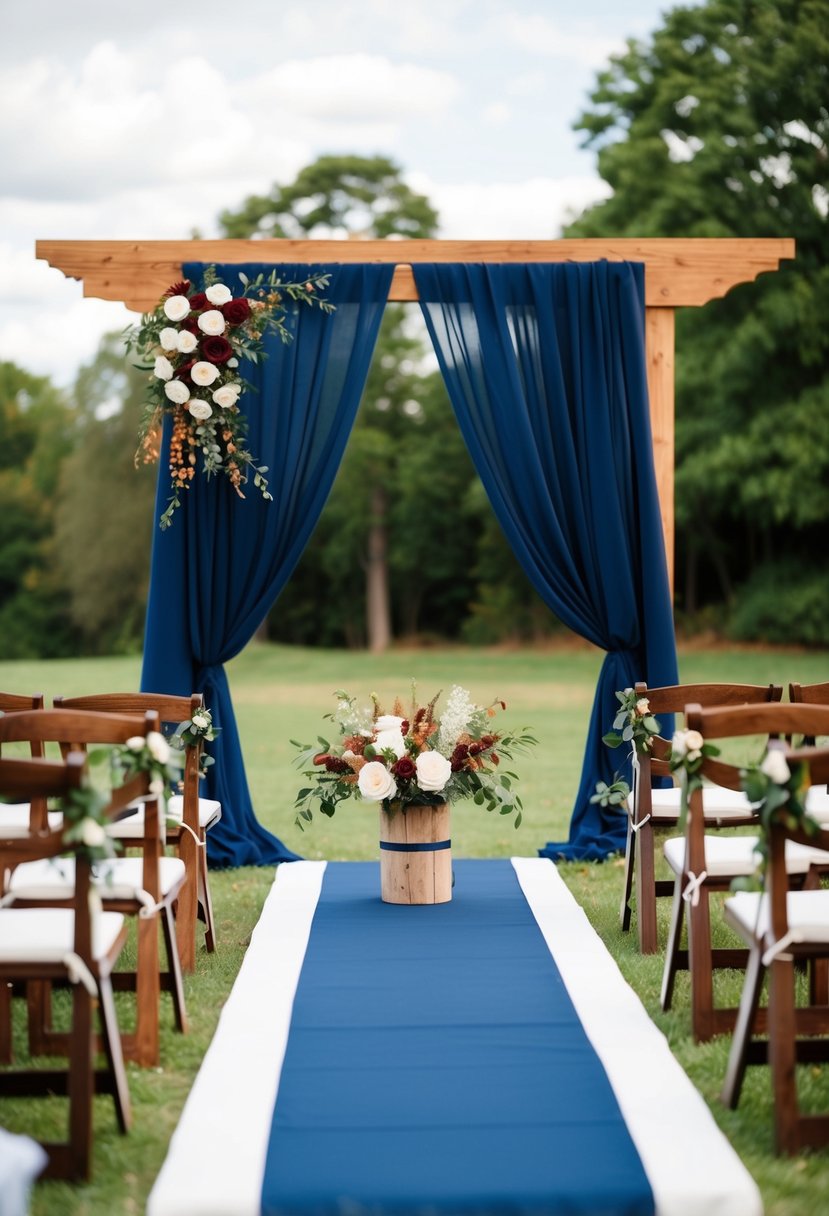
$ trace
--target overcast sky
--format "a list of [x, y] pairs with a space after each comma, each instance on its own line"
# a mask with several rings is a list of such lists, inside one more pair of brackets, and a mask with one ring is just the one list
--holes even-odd
[[569, 215], [603, 194], [592, 154], [582, 150], [572, 124], [584, 106], [599, 70], [628, 37], [647, 37], [670, 4], [649, 0], [306, 0], [287, 6], [276, 0], [199, 0], [155, 5], [96, 0], [3, 0], [0, 57], [0, 357], [65, 385], [94, 354], [101, 335], [136, 318], [119, 305], [81, 298], [81, 287], [34, 258], [35, 239], [186, 238], [197, 228], [204, 237], [218, 236], [218, 212], [283, 181], [323, 153], [385, 154], [397, 161], [411, 187], [424, 192], [440, 213], [441, 237], [555, 238]]

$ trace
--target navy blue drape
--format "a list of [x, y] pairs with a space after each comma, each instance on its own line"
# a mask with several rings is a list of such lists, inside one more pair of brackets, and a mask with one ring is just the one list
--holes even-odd
[[624, 847], [627, 821], [616, 811], [606, 811], [589, 801], [597, 780], [612, 780], [615, 768], [630, 771], [629, 757], [607, 748], [601, 741], [615, 714], [615, 692], [643, 679], [653, 686], [677, 683], [675, 641], [652, 453], [644, 347], [644, 271], [641, 264], [599, 262], [576, 264], [478, 265], [415, 265], [413, 269], [422, 308], [464, 439], [501, 525], [524, 570], [546, 604], [568, 626], [607, 652], [599, 677], [568, 842], [548, 844], [540, 853], [549, 857], [599, 859]]
[[[358, 409], [389, 288], [394, 266], [343, 265], [312, 267], [333, 274], [325, 297], [337, 306], [333, 315], [303, 305], [288, 321], [294, 340], [286, 345], [273, 335], [266, 340], [267, 358], [239, 369], [255, 390], [245, 394], [244, 407], [249, 423], [248, 446], [259, 464], [267, 465], [272, 502], [266, 502], [250, 482], [241, 501], [225, 478], [195, 477], [169, 530], [155, 532], [141, 686], [144, 690], [184, 694], [201, 691], [221, 732], [210, 748], [216, 762], [208, 771], [203, 793], [222, 803], [222, 818], [207, 838], [211, 865], [273, 864], [296, 856], [258, 823], [252, 807], [230, 693], [223, 665], [248, 643], [291, 574], [317, 522], [332, 485]], [[234, 291], [240, 270], [252, 278], [275, 267], [249, 264], [216, 266], [218, 277]], [[160, 514], [168, 500], [169, 424], [162, 447], [156, 513]], [[276, 266], [284, 282], [306, 278], [309, 266]], [[194, 262], [183, 267], [185, 276], [200, 287], [205, 266]]]

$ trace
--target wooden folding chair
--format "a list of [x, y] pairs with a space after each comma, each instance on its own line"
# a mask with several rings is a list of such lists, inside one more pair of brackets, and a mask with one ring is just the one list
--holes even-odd
[[[68, 1068], [0, 1068], [0, 1095], [13, 1096], [65, 1095], [69, 1098], [68, 1140], [44, 1145], [49, 1158], [44, 1175], [75, 1180], [88, 1179], [91, 1173], [93, 1100], [94, 1092], [112, 1094], [120, 1131], [127, 1132], [131, 1121], [130, 1100], [109, 976], [127, 937], [123, 914], [111, 912], [93, 913], [90, 898], [90, 866], [81, 849], [75, 860], [71, 893], [60, 908], [0, 907], [0, 992], [5, 1006], [0, 1017], [0, 1056], [7, 1065], [11, 1059], [10, 999], [13, 986], [37, 981], [69, 983], [72, 989], [72, 1022], [68, 1037]], [[85, 771], [85, 756], [71, 753], [64, 762], [41, 759], [0, 760], [0, 796], [31, 801], [62, 795], [82, 784]], [[59, 830], [0, 839], [0, 849], [12, 863], [29, 864], [37, 858], [51, 863], [68, 849]], [[107, 1067], [95, 1070], [94, 1011], [97, 1006]], [[146, 789], [146, 780], [132, 783], [129, 798]]]
[[[184, 863], [178, 858], [163, 855], [165, 821], [162, 796], [144, 797], [145, 832], [141, 857], [117, 857], [97, 864], [91, 877], [105, 909], [137, 918], [137, 963], [134, 971], [114, 973], [113, 987], [136, 991], [135, 1033], [121, 1035], [125, 1057], [145, 1066], [159, 1063], [159, 1007], [162, 982], [172, 995], [175, 1028], [184, 1033], [187, 1027], [183, 985], [176, 940], [173, 907], [185, 880]], [[145, 735], [160, 728], [158, 714], [122, 715], [75, 710], [48, 709], [12, 714], [0, 718], [0, 741], [34, 739], [59, 743], [62, 749], [85, 751], [89, 745], [122, 744], [136, 735]], [[50, 906], [65, 900], [74, 880], [71, 861], [58, 868], [38, 861], [17, 866], [8, 881], [8, 894], [16, 907]], [[59, 1051], [65, 1048], [65, 1040], [48, 1029], [48, 1010], [45, 1006], [40, 1014], [31, 1007], [32, 1050]], [[164, 933], [168, 970], [161, 975], [158, 933], [159, 923]]]
[[[710, 893], [727, 891], [736, 878], [751, 876], [756, 870], [755, 847], [758, 837], [726, 833], [706, 833], [702, 789], [696, 789], [691, 796], [684, 836], [667, 839], [663, 852], [675, 875], [672, 914], [662, 985], [662, 1009], [671, 1007], [675, 976], [680, 969], [690, 971], [692, 1027], [696, 1042], [733, 1030], [737, 1009], [715, 1007], [712, 974], [717, 968], [745, 968], [748, 960], [746, 949], [714, 949], [711, 938]], [[809, 733], [829, 726], [829, 708], [775, 703], [725, 707], [685, 706], [687, 728], [699, 731], [706, 743], [751, 736], [768, 737]], [[829, 867], [829, 853], [794, 841], [785, 853], [790, 884], [816, 884], [818, 874]], [[709, 756], [702, 762], [701, 778], [736, 791], [741, 788], [741, 768]], [[688, 949], [680, 949], [686, 906]]]
[[[33, 830], [46, 830], [48, 826], [46, 819], [46, 799], [36, 798], [32, 804], [26, 801], [19, 803], [0, 803], [0, 833], [5, 836], [27, 835]], [[44, 705], [44, 695], [39, 693], [28, 696], [0, 691], [0, 713], [4, 714], [42, 709]], [[35, 741], [31, 741], [28, 754], [33, 757], [43, 756], [43, 745]]]
[[[640, 952], [650, 954], [658, 951], [657, 898], [672, 895], [674, 882], [656, 878], [656, 831], [677, 828], [680, 811], [680, 792], [677, 786], [660, 788], [654, 784], [659, 778], [670, 778], [671, 773], [667, 758], [671, 741], [658, 735], [653, 742], [653, 750], [639, 759], [639, 771], [635, 780], [629, 811], [620, 920], [623, 931], [629, 931], [631, 920], [631, 897], [635, 889], [636, 916]], [[750, 704], [781, 700], [782, 686], [716, 683], [681, 685], [651, 688], [644, 683], [636, 683], [636, 696], [648, 699], [651, 714], [655, 716], [681, 714], [689, 702], [706, 706]], [[736, 826], [751, 822], [751, 810], [740, 790], [711, 786], [703, 792], [703, 810], [707, 823]]]
[[[176, 932], [182, 971], [188, 973], [195, 969], [197, 918], [205, 924], [205, 947], [210, 952], [215, 951], [215, 927], [206, 856], [206, 833], [221, 817], [221, 803], [199, 796], [200, 745], [191, 745], [185, 749], [182, 794], [171, 797], [167, 804], [167, 840], [174, 845], [185, 866], [187, 876], [176, 903]], [[73, 698], [55, 697], [54, 706], [60, 708], [117, 713], [143, 713], [151, 709], [158, 713], [162, 724], [178, 724], [192, 718], [204, 704], [201, 693], [188, 697], [151, 693], [107, 693]], [[126, 848], [142, 846], [144, 827], [143, 814], [140, 807], [136, 814], [113, 825], [112, 834]]]
[[[823, 829], [817, 837], [775, 823], [769, 836], [769, 858], [764, 892], [740, 892], [725, 902], [725, 920], [749, 945], [749, 961], [721, 1100], [733, 1110], [738, 1103], [747, 1066], [766, 1062], [771, 1068], [774, 1103], [774, 1133], [777, 1152], [796, 1155], [808, 1148], [824, 1148], [829, 1142], [829, 1113], [804, 1113], [799, 1109], [796, 1065], [829, 1060], [829, 1005], [797, 1004], [795, 967], [829, 961], [829, 889], [790, 891], [788, 887], [785, 852], [792, 842], [829, 849], [829, 831]], [[812, 784], [825, 784], [829, 778], [829, 748], [785, 749], [788, 766], [803, 763], [808, 767]], [[765, 1028], [761, 1020], [760, 998], [765, 978], [768, 982], [768, 1010]]]

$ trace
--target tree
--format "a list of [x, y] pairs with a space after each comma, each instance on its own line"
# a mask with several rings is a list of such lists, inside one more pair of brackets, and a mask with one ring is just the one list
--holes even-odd
[[128, 363], [121, 334], [105, 335], [94, 359], [79, 372], [74, 388], [77, 405], [77, 433], [73, 449], [63, 464], [58, 492], [55, 528], [56, 566], [67, 592], [69, 614], [87, 652], [114, 653], [140, 649], [144, 626], [154, 514], [155, 466], [134, 466], [138, 421], [144, 396], [145, 377]]
[[9, 362], [0, 363], [0, 493], [0, 658], [57, 657], [72, 653], [75, 641], [55, 563], [55, 550], [51, 539], [55, 515], [55, 492], [62, 461], [72, 442], [73, 412], [65, 398], [45, 377], [35, 377]]
[[[389, 512], [406, 438], [418, 424], [411, 402], [417, 403], [421, 378], [417, 368], [424, 350], [420, 339], [407, 332], [404, 307], [388, 307], [384, 317], [357, 424], [326, 511], [327, 523], [322, 523], [295, 573], [294, 588], [306, 585], [306, 569], [318, 571], [324, 558], [327, 571], [338, 571], [343, 578], [339, 593], [353, 590], [355, 571], [362, 571], [366, 620], [365, 634], [348, 599], [335, 598], [346, 621], [345, 631], [355, 645], [364, 638], [373, 652], [385, 649], [393, 635], [389, 569], [390, 557]], [[224, 212], [219, 219], [227, 237], [290, 237], [350, 234], [362, 237], [430, 237], [437, 226], [437, 215], [425, 197], [412, 191], [402, 180], [400, 168], [385, 157], [323, 156], [300, 172], [292, 185], [275, 185], [269, 196], [250, 196], [236, 212]], [[284, 595], [274, 616], [282, 628], [299, 623]], [[333, 518], [341, 521], [334, 538], [328, 532]]]
[[613, 197], [589, 209], [567, 232], [574, 236], [794, 236], [798, 255], [777, 274], [731, 291], [725, 299], [679, 315], [677, 377], [677, 556], [685, 561], [677, 577], [689, 610], [714, 597], [729, 602], [755, 568], [783, 549], [805, 561], [829, 522], [829, 377], [827, 373], [829, 286], [829, 1], [781, 0], [773, 5], [747, 0], [709, 0], [703, 5], [671, 10], [648, 43], [633, 43], [600, 74], [588, 108], [575, 124], [598, 154], [599, 173], [613, 187]]

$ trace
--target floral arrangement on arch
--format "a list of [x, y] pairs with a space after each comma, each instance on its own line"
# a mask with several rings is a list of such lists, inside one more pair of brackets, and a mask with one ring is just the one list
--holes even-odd
[[166, 529], [196, 473], [199, 452], [206, 477], [225, 475], [240, 498], [250, 477], [265, 500], [270, 500], [266, 465], [259, 465], [247, 447], [247, 421], [239, 403], [249, 385], [239, 372], [243, 358], [256, 363], [262, 353], [264, 335], [273, 331], [286, 343], [293, 337], [285, 321], [289, 309], [300, 304], [315, 305], [330, 313], [335, 307], [321, 296], [331, 276], [314, 272], [302, 283], [282, 282], [275, 270], [251, 281], [240, 271], [240, 290], [234, 292], [217, 278], [215, 267], [206, 268], [202, 292], [186, 279], [169, 286], [155, 310], [143, 316], [140, 324], [126, 331], [127, 351], [136, 351], [141, 369], [150, 372], [148, 397], [141, 420], [136, 462], [153, 463], [159, 458], [161, 425], [166, 414], [172, 417], [169, 468], [171, 491], [169, 502], [158, 523]]
[[374, 693], [369, 703], [362, 706], [345, 691], [337, 691], [338, 708], [327, 717], [337, 725], [340, 737], [335, 744], [320, 736], [314, 746], [291, 741], [299, 750], [295, 763], [313, 783], [298, 791], [295, 803], [297, 827], [311, 821], [314, 807], [331, 817], [341, 801], [352, 798], [378, 804], [391, 813], [416, 805], [436, 805], [464, 798], [503, 815], [515, 813], [515, 827], [520, 826], [522, 803], [514, 787], [517, 775], [500, 767], [501, 757], [512, 758], [538, 741], [525, 730], [503, 733], [494, 729], [492, 719], [507, 705], [498, 699], [486, 708], [473, 703], [467, 690], [457, 686], [452, 687], [440, 718], [435, 711], [439, 693], [426, 705], [418, 705], [413, 683], [411, 704], [406, 708], [398, 698], [387, 714]]

